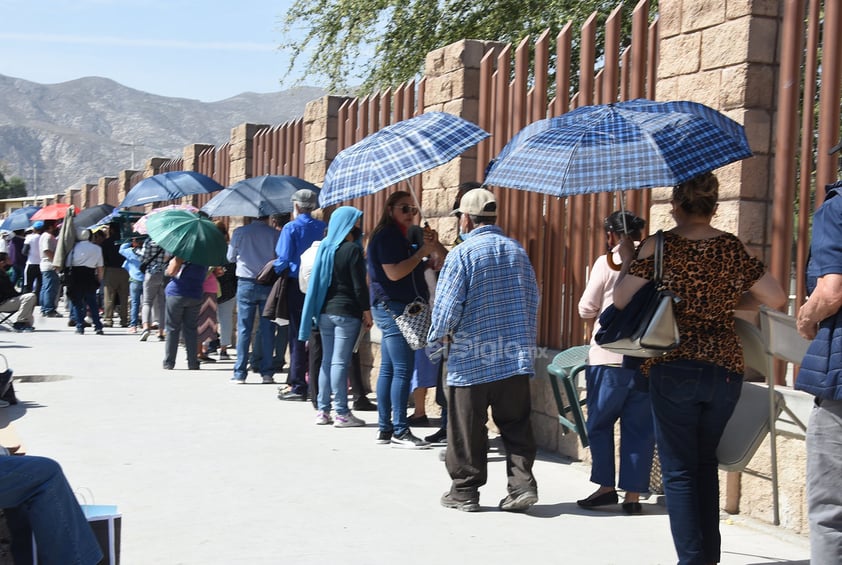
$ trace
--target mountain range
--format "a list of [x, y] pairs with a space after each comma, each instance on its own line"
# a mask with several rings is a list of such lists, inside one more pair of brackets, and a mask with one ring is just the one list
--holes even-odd
[[185, 146], [194, 143], [219, 145], [229, 140], [232, 128], [243, 123], [279, 124], [302, 116], [307, 103], [324, 95], [322, 88], [300, 87], [275, 93], [263, 94], [248, 92], [217, 102], [159, 96], [130, 88], [106, 78], [88, 77], [61, 83], [44, 85], [0, 74], [0, 168], [7, 177], [18, 176], [25, 180], [29, 194], [56, 194], [85, 183], [95, 183], [102, 176], [116, 176], [119, 171], [127, 169], [143, 169], [147, 159], [154, 157], [180, 158]]

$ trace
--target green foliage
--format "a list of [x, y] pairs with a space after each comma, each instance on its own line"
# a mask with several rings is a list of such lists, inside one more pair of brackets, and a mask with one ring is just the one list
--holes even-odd
[[[612, 0], [456, 0], [296, 0], [285, 14], [283, 32], [288, 38], [294, 30], [305, 30], [304, 39], [287, 41], [281, 47], [290, 51], [292, 55], [287, 75], [302, 58], [304, 77], [324, 76], [327, 90], [334, 93], [349, 89], [349, 77], [361, 77], [363, 94], [413, 79], [423, 70], [424, 58], [428, 52], [466, 38], [497, 41], [515, 44], [527, 36], [536, 37], [548, 28], [554, 37], [567, 22], [573, 22], [575, 32], [592, 12], [597, 12], [598, 45], [602, 45], [605, 19], [617, 5], [624, 4], [623, 38], [628, 38], [631, 27], [631, 12], [636, 2]], [[578, 61], [578, 36], [574, 41], [574, 61]], [[652, 14], [656, 10], [657, 0], [650, 1]]]
[[27, 196], [25, 181], [21, 177], [13, 176], [7, 179], [2, 171], [0, 171], [0, 199], [23, 197]]

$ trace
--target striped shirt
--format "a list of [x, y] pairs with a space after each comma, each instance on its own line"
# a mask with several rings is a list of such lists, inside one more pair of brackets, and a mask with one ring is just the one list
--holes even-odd
[[538, 297], [538, 288], [533, 268], [525, 251], [518, 242], [503, 235], [502, 230], [494, 224], [475, 229], [447, 255], [439, 278], [432, 315], [432, 324], [428, 337], [432, 343], [450, 335], [451, 342], [447, 364], [447, 384], [451, 386], [470, 386], [504, 379], [521, 374], [534, 374], [533, 357], [536, 353]]

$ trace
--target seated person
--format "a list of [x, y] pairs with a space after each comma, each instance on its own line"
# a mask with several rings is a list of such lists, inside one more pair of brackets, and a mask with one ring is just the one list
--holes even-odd
[[10, 313], [15, 312], [16, 316], [12, 327], [17, 331], [34, 331], [34, 322], [33, 311], [36, 304], [36, 297], [35, 293], [21, 293], [17, 291], [7, 271], [11, 266], [9, 260], [8, 254], [4, 252], [0, 252], [0, 312]]
[[5, 514], [12, 539], [11, 548], [15, 563], [33, 563], [33, 535], [37, 546], [38, 562], [43, 565], [56, 565], [67, 564], [92, 565], [100, 562], [103, 556], [99, 545], [58, 463], [51, 459], [34, 456], [12, 456], [0, 446], [0, 508], [5, 508]]

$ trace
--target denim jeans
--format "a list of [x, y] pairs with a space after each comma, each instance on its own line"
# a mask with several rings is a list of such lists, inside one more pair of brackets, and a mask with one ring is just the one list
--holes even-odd
[[166, 296], [166, 333], [164, 365], [174, 367], [180, 339], [182, 333], [186, 352], [188, 369], [198, 369], [199, 365], [198, 356], [198, 317], [203, 298], [197, 298], [181, 296]]
[[42, 314], [47, 314], [56, 310], [56, 304], [60, 287], [58, 272], [53, 269], [42, 271], [42, 284], [39, 301]]
[[136, 327], [140, 326], [140, 312], [143, 289], [143, 282], [139, 281], [131, 280], [129, 288], [130, 292], [130, 306], [129, 327]]
[[51, 459], [35, 456], [11, 456], [1, 455], [0, 460], [0, 507], [5, 508], [6, 516], [12, 536], [12, 551], [16, 563], [32, 563], [32, 535], [34, 535], [38, 549], [39, 563], [45, 565], [92, 565], [102, 560], [102, 553], [95, 537], [58, 463]]
[[[273, 345], [271, 354], [272, 360], [272, 369], [273, 373], [280, 373], [286, 365], [286, 353], [288, 342], [289, 326], [282, 326], [272, 323], [271, 327], [273, 334], [272, 339]], [[250, 365], [253, 367], [260, 367], [263, 354], [262, 342], [262, 338], [259, 327], [255, 335], [255, 340], [250, 357]]]
[[822, 398], [813, 409], [808, 422], [806, 437], [807, 460], [806, 464], [807, 482], [807, 506], [810, 529], [811, 563], [838, 563], [842, 552], [842, 436], [839, 432], [842, 427], [842, 402]]
[[152, 326], [153, 321], [157, 321], [159, 328], [164, 328], [165, 324], [165, 278], [163, 272], [146, 273], [143, 284], [142, 322], [148, 328]]
[[[587, 431], [592, 456], [591, 481], [601, 486], [612, 487], [618, 484], [620, 488], [628, 492], [647, 492], [654, 450], [654, 426], [649, 394], [635, 389], [634, 384], [635, 371], [617, 366], [605, 365], [593, 365], [586, 368], [587, 402]], [[615, 484], [615, 457], [614, 428], [618, 418], [620, 422], [620, 465], [619, 482]]]
[[679, 360], [656, 365], [650, 369], [650, 394], [655, 422], [655, 429], [671, 531], [680, 565], [693, 565], [720, 562], [719, 497], [718, 462], [716, 452], [722, 434], [740, 396], [742, 384], [742, 375], [730, 372], [723, 367], [698, 361]]
[[84, 333], [84, 324], [87, 313], [89, 310], [93, 325], [95, 330], [103, 330], [103, 325], [99, 315], [99, 308], [96, 291], [89, 291], [85, 292], [75, 293], [70, 297], [72, 306], [71, 311], [71, 316], [76, 324], [76, 333]]
[[[271, 289], [268, 285], [257, 284], [254, 280], [241, 277], [238, 281], [237, 294], [237, 356], [234, 368], [233, 379], [238, 380], [245, 380], [248, 373], [248, 362], [252, 331], [256, 316], [259, 320], [259, 336], [261, 340], [261, 346], [264, 351], [271, 351], [273, 344], [273, 334], [272, 321], [260, 315], [268, 297]], [[261, 358], [259, 369], [262, 376], [273, 376], [271, 355], [266, 355]]]
[[[408, 429], [406, 412], [415, 357], [414, 352], [409, 346], [398, 328], [392, 315], [384, 309], [383, 303], [378, 301], [371, 309], [373, 319], [382, 333], [381, 346], [381, 365], [376, 387], [379, 431], [392, 432], [396, 435], [401, 435]], [[402, 313], [406, 305], [401, 302], [389, 301], [388, 305], [391, 311], [396, 314]]]
[[319, 374], [318, 411], [330, 412], [331, 402], [331, 392], [333, 392], [336, 414], [345, 415], [349, 413], [348, 404], [348, 381], [347, 377], [350, 366], [353, 347], [359, 334], [362, 320], [353, 317], [322, 313], [319, 319], [319, 327], [322, 343], [322, 362]]

